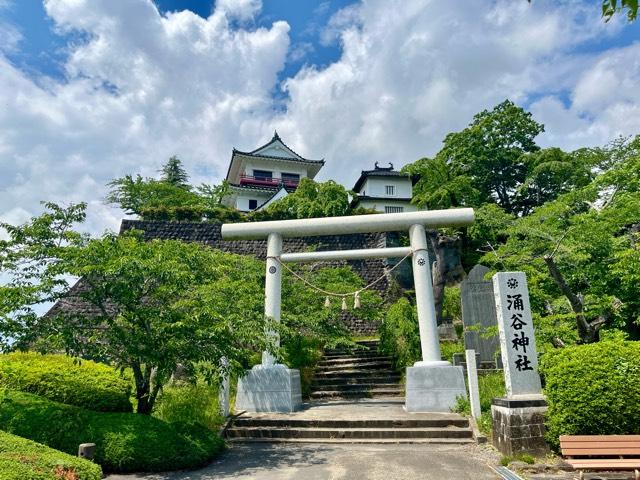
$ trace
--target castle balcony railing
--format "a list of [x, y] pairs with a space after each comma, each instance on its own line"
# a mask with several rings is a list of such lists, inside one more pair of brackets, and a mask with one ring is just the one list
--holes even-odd
[[241, 174], [240, 177], [240, 185], [248, 185], [265, 186], [276, 187], [282, 184], [287, 187], [291, 187], [295, 188], [299, 185], [299, 180], [277, 178], [275, 177], [266, 177], [258, 176], [258, 177], [249, 175]]

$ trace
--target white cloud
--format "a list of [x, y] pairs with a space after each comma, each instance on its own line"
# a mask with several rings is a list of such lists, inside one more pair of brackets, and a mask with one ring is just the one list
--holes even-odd
[[244, 20], [252, 18], [262, 9], [262, 0], [216, 0], [216, 9], [227, 14], [229, 16], [235, 17]]
[[[559, 3], [504, 0], [369, 0], [336, 12], [322, 36], [324, 43], [338, 41], [343, 49], [340, 59], [324, 68], [309, 66], [278, 86], [277, 74], [302, 45], [290, 46], [287, 23], [277, 21], [269, 28], [253, 28], [249, 22], [262, 8], [259, 0], [220, 0], [207, 20], [187, 11], [161, 15], [151, 0], [45, 0], [46, 11], [60, 30], [81, 30], [88, 33], [89, 43], [71, 46], [64, 82], [43, 78], [33, 79], [0, 56], [0, 218], [17, 218], [16, 212], [34, 214], [40, 200], [90, 202], [88, 229], [99, 233], [104, 227], [117, 228], [122, 213], [101, 203], [106, 181], [126, 173], [156, 174], [160, 164], [173, 154], [181, 156], [190, 172], [199, 172], [194, 181], [217, 182], [225, 175], [232, 147], [251, 149], [269, 138], [274, 127], [295, 150], [312, 158], [324, 156], [328, 161], [321, 177], [333, 177], [350, 187], [360, 169], [369, 167], [376, 161], [401, 165], [437, 151], [446, 133], [464, 128], [478, 111], [489, 108], [507, 98], [526, 104], [548, 128], [540, 141], [569, 148], [605, 142], [617, 134], [640, 132], [638, 91], [640, 46], [635, 45], [598, 54], [574, 53], [576, 47], [600, 38], [619, 34], [625, 22], [602, 22], [596, 5], [575, 0]], [[285, 88], [289, 95], [284, 111], [274, 109], [273, 88]]]
[[90, 201], [89, 224], [97, 233], [106, 227], [117, 228], [121, 214], [101, 204], [107, 181], [132, 171], [154, 176], [160, 164], [173, 154], [178, 154], [191, 172], [204, 171], [210, 174], [195, 181], [216, 181], [225, 173], [231, 147], [246, 138], [261, 138], [261, 123], [257, 120], [270, 114], [271, 100], [269, 93], [275, 86], [278, 72], [283, 68], [289, 44], [288, 25], [283, 22], [251, 31], [231, 29], [227, 13], [219, 8], [207, 20], [186, 11], [161, 16], [151, 0], [116, 2], [109, 0], [47, 0], [44, 7], [59, 29], [85, 31], [91, 36], [88, 43], [73, 47], [66, 66], [67, 80], [62, 82], [39, 78], [35, 81], [0, 55], [0, 176], [0, 215], [20, 207], [34, 213], [40, 210], [39, 201], [43, 199], [60, 202]]

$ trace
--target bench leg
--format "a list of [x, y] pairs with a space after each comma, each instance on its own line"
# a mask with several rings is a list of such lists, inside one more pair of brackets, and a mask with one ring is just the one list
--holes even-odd
[[635, 471], [634, 469], [635, 479], [636, 480], [640, 480], [640, 472], [637, 468]]
[[579, 480], [584, 480], [584, 473], [581, 469], [579, 472]]

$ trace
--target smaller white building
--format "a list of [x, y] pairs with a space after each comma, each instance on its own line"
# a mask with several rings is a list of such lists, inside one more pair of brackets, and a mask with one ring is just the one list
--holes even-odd
[[233, 149], [232, 156], [226, 179], [230, 187], [230, 193], [222, 200], [223, 204], [241, 211], [247, 212], [266, 207], [272, 202], [285, 196], [296, 189], [301, 179], [305, 177], [313, 179], [325, 163], [324, 160], [312, 160], [302, 157], [285, 144], [275, 131], [273, 138], [266, 144], [250, 152], [246, 152]]
[[352, 190], [357, 194], [351, 203], [354, 208], [361, 207], [378, 211], [382, 213], [395, 213], [417, 211], [417, 207], [411, 203], [413, 193], [412, 188], [412, 180], [408, 174], [394, 170], [393, 164], [389, 163], [389, 167], [379, 167], [377, 161], [373, 170], [362, 171]]

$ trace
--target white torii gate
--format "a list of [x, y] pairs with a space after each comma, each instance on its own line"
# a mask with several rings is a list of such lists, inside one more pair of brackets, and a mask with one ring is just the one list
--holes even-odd
[[[405, 406], [408, 411], [449, 411], [456, 401], [457, 396], [466, 396], [462, 367], [454, 367], [441, 357], [425, 228], [469, 225], [475, 220], [472, 208], [399, 213], [229, 224], [222, 225], [222, 239], [227, 240], [267, 239], [266, 281], [265, 286], [265, 315], [277, 321], [281, 319], [281, 263], [403, 257], [411, 253], [417, 307], [422, 360], [407, 369], [407, 392]], [[299, 372], [275, 363], [275, 358], [268, 352], [263, 352], [262, 362], [239, 381], [236, 409], [258, 412], [289, 412], [300, 408], [301, 400]], [[282, 253], [282, 238], [297, 237], [399, 231], [409, 230], [410, 247], [294, 253]]]

